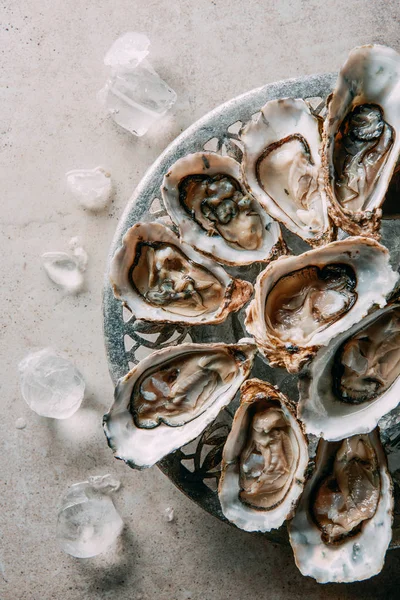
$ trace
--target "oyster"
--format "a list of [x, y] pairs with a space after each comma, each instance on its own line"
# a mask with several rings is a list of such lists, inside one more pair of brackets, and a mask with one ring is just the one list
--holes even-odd
[[255, 339], [260, 350], [269, 361], [270, 365], [286, 367], [289, 372], [296, 373], [315, 354], [319, 347], [324, 346], [335, 336], [362, 319], [374, 305], [384, 306], [388, 296], [398, 279], [398, 275], [390, 268], [388, 250], [370, 238], [355, 237], [331, 243], [322, 248], [311, 250], [298, 256], [282, 257], [270, 265], [259, 275], [255, 287], [255, 296], [247, 310], [245, 324], [248, 331]]
[[256, 350], [251, 340], [243, 339], [236, 344], [228, 345], [222, 343], [210, 344], [184, 344], [154, 352], [133, 368], [116, 386], [114, 403], [103, 419], [104, 428], [109, 444], [116, 456], [135, 468], [142, 468], [152, 466], [165, 456], [196, 438], [217, 416], [220, 411], [231, 402], [240, 386], [250, 373]]
[[268, 213], [312, 246], [323, 245], [335, 238], [335, 230], [328, 215], [328, 205], [321, 166], [321, 119], [313, 115], [305, 101], [298, 99], [286, 98], [267, 102], [257, 118], [247, 123], [239, 133], [244, 146], [243, 168], [249, 189]]
[[115, 296], [123, 301], [139, 320], [181, 323], [188, 325], [219, 323], [225, 320], [229, 313], [240, 309], [250, 298], [253, 288], [250, 283], [237, 279], [232, 279], [220, 265], [198, 253], [189, 246], [180, 241], [170, 229], [158, 223], [138, 223], [128, 230], [123, 239], [123, 245], [116, 253], [111, 263], [110, 276]]
[[337, 225], [352, 235], [370, 235], [378, 239], [382, 204], [400, 151], [400, 55], [388, 47], [377, 45], [370, 45], [355, 48], [350, 54], [339, 74], [336, 86], [328, 101], [328, 111], [324, 129], [324, 159], [326, 186], [330, 200], [332, 217]]
[[228, 265], [246, 265], [258, 261], [267, 262], [287, 251], [281, 235], [279, 224], [272, 220], [251, 196], [245, 187], [240, 164], [232, 158], [209, 152], [200, 152], [187, 155], [177, 161], [165, 175], [161, 189], [162, 197], [166, 208], [172, 220], [179, 229], [181, 239], [206, 255]]
[[238, 527], [247, 531], [259, 531], [264, 532], [280, 527], [286, 518], [291, 516], [303, 488], [305, 472], [308, 464], [308, 456], [307, 441], [286, 397], [270, 384], [258, 379], [250, 379], [241, 386], [241, 403], [235, 415], [231, 431], [226, 441], [223, 452], [222, 469], [218, 492], [222, 510], [225, 516]]
[[400, 401], [400, 303], [394, 303], [374, 312], [348, 330], [332, 340], [329, 345], [319, 351], [301, 379], [299, 384], [300, 398], [298, 406], [298, 415], [304, 424], [307, 432], [323, 437], [328, 440], [337, 440], [359, 433], [366, 433], [375, 428], [380, 418], [397, 406]]
[[366, 435], [357, 435], [336, 443], [320, 440], [317, 451], [315, 470], [312, 477], [307, 483], [293, 519], [288, 525], [289, 535], [296, 563], [302, 574], [314, 577], [319, 583], [336, 582], [351, 582], [367, 579], [379, 573], [383, 567], [385, 554], [390, 542], [393, 506], [392, 485], [378, 430]]

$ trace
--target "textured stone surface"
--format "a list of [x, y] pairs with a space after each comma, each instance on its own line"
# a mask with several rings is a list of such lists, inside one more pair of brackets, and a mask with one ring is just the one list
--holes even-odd
[[[104, 267], [109, 244], [126, 202], [144, 173], [170, 141], [195, 120], [224, 101], [255, 87], [287, 77], [337, 70], [352, 46], [372, 41], [386, 43], [400, 51], [398, 2], [385, 0], [324, 1], [275, 0], [145, 0], [86, 0], [26, 0], [22, 3], [7, 0], [2, 4], [0, 70], [2, 77], [1, 147], [2, 197], [0, 244], [3, 260], [0, 300], [2, 308], [0, 345], [2, 415], [0, 429], [0, 600], [50, 600], [113, 599], [172, 600], [329, 599], [391, 599], [397, 597], [400, 580], [399, 551], [388, 555], [383, 573], [367, 583], [324, 587], [301, 577], [294, 565], [291, 550], [268, 543], [262, 536], [250, 536], [215, 520], [179, 493], [157, 468], [137, 474], [112, 458], [101, 429], [101, 416], [111, 402], [112, 392], [103, 346], [100, 303]], [[138, 140], [106, 119], [94, 96], [106, 77], [103, 56], [117, 36], [129, 30], [146, 32], [151, 40], [151, 63], [178, 94], [178, 101], [159, 129]], [[82, 561], [65, 555], [58, 549], [55, 534], [58, 501], [70, 484], [110, 471], [123, 481], [114, 501], [126, 525], [112, 552]], [[18, 393], [17, 363], [28, 351], [51, 344], [70, 355], [87, 380], [87, 394], [80, 410], [69, 420], [56, 422], [33, 415]], [[91, 258], [82, 295], [66, 296], [49, 282], [40, 265], [40, 255], [55, 248], [68, 251], [68, 240], [77, 234]], [[108, 213], [88, 215], [72, 202], [65, 188], [64, 174], [71, 169], [96, 167], [99, 163], [112, 173], [116, 193]], [[18, 431], [14, 422], [21, 416], [28, 422], [26, 428]], [[165, 521], [165, 508], [174, 507], [174, 522]]]

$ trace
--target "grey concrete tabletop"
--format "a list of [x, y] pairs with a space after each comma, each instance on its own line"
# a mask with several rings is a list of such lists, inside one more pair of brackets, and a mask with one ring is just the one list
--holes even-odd
[[[372, 580], [352, 585], [320, 585], [298, 574], [290, 548], [282, 547], [219, 522], [181, 494], [156, 467], [137, 473], [115, 459], [105, 442], [100, 419], [111, 403], [113, 391], [103, 346], [101, 297], [106, 255], [119, 218], [128, 199], [148, 167], [181, 131], [222, 102], [260, 85], [285, 78], [338, 70], [352, 46], [375, 41], [400, 49], [400, 7], [397, 0], [117, 0], [3, 0], [1, 8], [1, 200], [1, 295], [0, 542], [0, 600], [78, 600], [82, 599], [151, 600], [349, 599], [399, 598], [400, 551], [388, 552], [383, 572]], [[115, 126], [96, 102], [96, 93], [105, 80], [104, 54], [115, 39], [126, 31], [143, 31], [151, 38], [151, 63], [178, 94], [178, 101], [167, 118], [144, 138], [136, 138]], [[123, 481], [115, 502], [126, 525], [123, 534], [110, 551], [91, 559], [77, 559], [60, 552], [55, 537], [57, 506], [68, 485], [108, 471]], [[42, 418], [30, 411], [19, 393], [17, 362], [32, 349], [50, 345], [63, 351], [75, 361], [87, 381], [87, 393], [81, 409], [65, 422]], [[90, 255], [84, 292], [77, 296], [65, 295], [47, 279], [40, 262], [42, 252], [67, 249], [70, 237], [77, 235]], [[109, 211], [95, 216], [84, 212], [65, 191], [65, 172], [70, 169], [103, 165], [112, 175], [116, 191]], [[173, 506], [176, 518], [169, 524], [164, 515], [165, 507]], [[22, 431], [14, 426], [19, 416], [28, 423]]]

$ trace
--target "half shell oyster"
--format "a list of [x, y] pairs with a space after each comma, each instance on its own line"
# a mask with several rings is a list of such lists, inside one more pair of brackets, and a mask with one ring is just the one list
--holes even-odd
[[322, 120], [312, 114], [306, 102], [300, 99], [286, 98], [267, 102], [257, 117], [246, 124], [240, 132], [240, 138], [244, 145], [243, 167], [248, 187], [268, 213], [312, 246], [323, 245], [335, 238], [335, 230], [328, 215], [328, 204], [321, 166], [321, 158], [322, 142], [321, 138]]
[[116, 253], [111, 263], [110, 276], [115, 296], [125, 304], [139, 320], [181, 323], [188, 325], [214, 324], [223, 322], [230, 312], [238, 310], [249, 300], [253, 291], [253, 286], [248, 282], [238, 279], [232, 279], [220, 265], [198, 253], [189, 246], [180, 241], [170, 229], [158, 223], [138, 223], [128, 230], [123, 239], [123, 245]]
[[303, 575], [311, 576], [320, 583], [335, 582], [347, 583], [367, 579], [379, 573], [383, 567], [385, 554], [390, 542], [393, 507], [392, 482], [388, 471], [386, 457], [376, 430], [368, 435], [357, 435], [339, 442], [320, 441], [317, 450], [315, 472], [306, 485], [294, 517], [288, 525], [289, 535], [297, 566]]
[[325, 147], [324, 152], [324, 163], [326, 175], [326, 185], [330, 200], [332, 217], [337, 225], [352, 235], [370, 235], [378, 239], [382, 205], [400, 151], [400, 55], [391, 48], [378, 45], [370, 45], [355, 48], [350, 54], [339, 74], [336, 86], [327, 103], [328, 113], [325, 121], [324, 134]]
[[143, 360], [119, 381], [115, 389], [114, 403], [103, 419], [104, 428], [109, 444], [117, 457], [128, 463], [131, 467], [139, 469], [153, 465], [165, 456], [196, 438], [217, 416], [221, 410], [231, 402], [240, 386], [250, 373], [256, 350], [251, 340], [244, 339], [236, 344], [184, 344], [154, 352]]
[[209, 152], [200, 152], [188, 155], [178, 160], [165, 175], [161, 189], [162, 197], [166, 208], [172, 220], [179, 229], [181, 239], [206, 255], [228, 265], [246, 265], [258, 261], [267, 262], [286, 252], [279, 225], [261, 208], [245, 187], [240, 164], [232, 158]]
[[390, 268], [388, 249], [373, 240], [360, 236], [330, 243], [324, 247], [309, 251], [298, 256], [282, 257], [270, 265], [258, 276], [255, 288], [255, 296], [247, 310], [245, 324], [248, 331], [255, 339], [260, 350], [269, 361], [270, 365], [286, 367], [289, 372], [296, 373], [315, 354], [319, 347], [327, 345], [332, 338], [362, 319], [375, 305], [384, 306], [388, 295], [396, 284], [399, 275]]
[[241, 402], [233, 421], [232, 427], [225, 444], [223, 452], [222, 469], [218, 492], [222, 510], [227, 519], [243, 530], [264, 532], [280, 527], [285, 520], [291, 516], [303, 488], [305, 473], [308, 463], [308, 449], [307, 442], [288, 399], [270, 384], [258, 379], [250, 379], [241, 386]]
[[366, 433], [375, 428], [380, 418], [396, 407], [400, 401], [400, 303], [394, 303], [374, 312], [345, 332], [332, 340], [328, 346], [320, 350], [308, 367], [299, 384], [300, 398], [298, 406], [298, 416], [304, 424], [307, 432], [320, 436], [328, 440], [339, 440], [354, 434]]

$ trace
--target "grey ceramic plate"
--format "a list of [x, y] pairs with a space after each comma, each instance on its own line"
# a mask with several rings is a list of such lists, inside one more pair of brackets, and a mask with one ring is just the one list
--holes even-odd
[[[239, 128], [269, 100], [285, 97], [297, 97], [306, 99], [314, 111], [319, 114], [324, 110], [324, 101], [334, 85], [336, 74], [324, 74], [278, 82], [253, 90], [222, 105], [195, 123], [177, 138], [163, 153], [148, 171], [130, 200], [121, 218], [110, 249], [104, 291], [104, 333], [110, 372], [114, 383], [134, 365], [154, 350], [192, 340], [196, 342], [234, 342], [246, 335], [243, 323], [243, 310], [229, 317], [225, 323], [215, 326], [196, 326], [191, 328], [148, 324], [138, 321], [114, 298], [108, 279], [109, 263], [128, 228], [137, 222], [159, 220], [170, 223], [160, 200], [160, 187], [163, 176], [177, 159], [191, 152], [210, 150], [229, 154], [241, 160], [241, 152], [235, 142]], [[216, 491], [222, 450], [237, 403], [237, 398], [198, 439], [162, 460], [158, 466], [176, 484], [178, 488], [211, 514], [223, 520]], [[400, 546], [400, 495], [399, 491], [400, 475], [400, 429], [396, 426], [400, 418], [400, 410], [381, 423], [381, 430], [395, 484], [396, 505], [392, 547]], [[297, 400], [297, 378], [280, 369], [271, 369], [258, 355], [252, 374], [278, 385], [283, 392], [293, 399]], [[398, 268], [400, 253], [397, 240], [400, 236], [400, 220], [386, 220], [382, 226], [382, 241], [391, 251], [393, 265]], [[310, 248], [294, 235], [284, 230], [284, 236], [292, 252], [299, 253]], [[238, 269], [227, 269], [236, 274], [253, 282], [260, 269], [258, 264]], [[288, 543], [286, 528], [281, 528], [264, 536], [276, 542]]]

